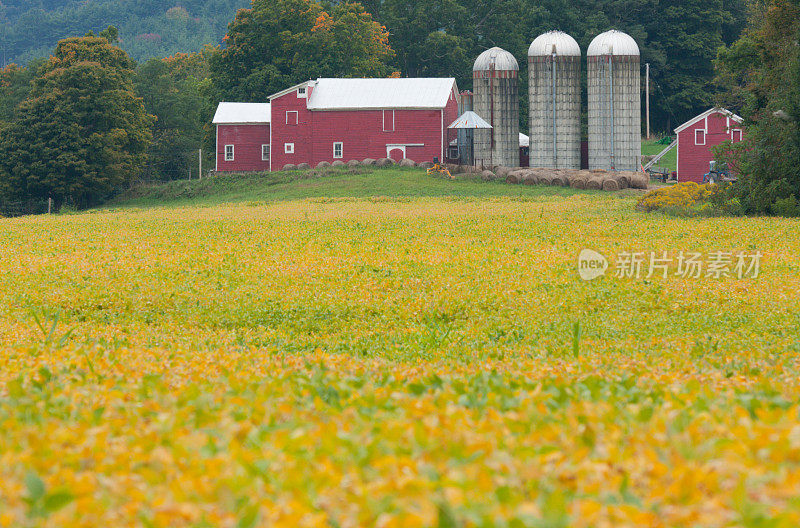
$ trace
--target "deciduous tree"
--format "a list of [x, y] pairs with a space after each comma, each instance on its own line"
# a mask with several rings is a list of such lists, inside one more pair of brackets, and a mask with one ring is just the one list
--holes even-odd
[[145, 112], [142, 102], [134, 93], [132, 79], [135, 64], [123, 51], [98, 36], [66, 39], [59, 42], [52, 58], [43, 65], [36, 78], [28, 98], [20, 105], [17, 118], [7, 127], [0, 149], [0, 193], [15, 198], [52, 197], [57, 201], [69, 200], [80, 208], [98, 203], [125, 184], [140, 167], [151, 136], [152, 117]]

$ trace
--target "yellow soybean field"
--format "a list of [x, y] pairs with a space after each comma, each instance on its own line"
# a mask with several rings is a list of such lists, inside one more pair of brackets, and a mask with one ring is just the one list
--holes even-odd
[[[569, 196], [342, 198], [104, 210], [78, 214], [0, 220], [0, 527], [643, 527], [797, 527], [800, 516], [800, 222], [780, 219], [680, 219], [635, 211], [636, 196], [582, 193]], [[682, 276], [674, 266], [665, 272], [615, 275], [620, 254], [761, 253], [758, 276]], [[578, 254], [588, 248], [608, 258], [606, 275], [586, 282], [578, 275]]]

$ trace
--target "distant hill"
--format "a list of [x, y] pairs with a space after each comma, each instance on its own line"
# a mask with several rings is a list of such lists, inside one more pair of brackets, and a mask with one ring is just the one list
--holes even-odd
[[141, 61], [153, 57], [163, 57], [179, 52], [197, 51], [205, 44], [218, 44], [225, 35], [227, 24], [233, 20], [237, 9], [250, 6], [250, 0], [4, 0], [0, 0], [0, 66], [13, 62], [24, 64], [34, 58], [49, 56], [58, 40], [67, 37], [83, 35], [91, 30], [98, 32], [110, 25], [117, 26], [122, 40], [120, 45], [135, 59]]

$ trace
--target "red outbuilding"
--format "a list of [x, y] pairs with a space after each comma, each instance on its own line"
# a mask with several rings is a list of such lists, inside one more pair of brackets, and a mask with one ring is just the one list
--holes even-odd
[[312, 167], [321, 162], [390, 158], [397, 160], [408, 158], [417, 162], [430, 161], [435, 157], [445, 160], [446, 148], [456, 135], [446, 128], [458, 115], [458, 89], [454, 78], [410, 78], [336, 79], [324, 78], [299, 84], [271, 96], [271, 149], [270, 170], [280, 170], [287, 164], [309, 163]]
[[213, 120], [216, 130], [216, 171], [269, 171], [270, 155], [270, 132], [271, 112], [270, 103], [248, 103], [220, 102]]
[[718, 108], [713, 108], [692, 119], [675, 129], [677, 135], [678, 181], [692, 181], [701, 183], [705, 174], [709, 172], [710, 163], [714, 158], [711, 148], [729, 140], [735, 143], [742, 141], [743, 135], [741, 124], [742, 118], [726, 109]]

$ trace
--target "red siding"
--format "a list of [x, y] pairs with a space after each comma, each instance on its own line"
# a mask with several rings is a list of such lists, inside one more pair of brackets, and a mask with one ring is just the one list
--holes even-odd
[[[429, 161], [436, 157], [443, 158], [443, 145], [447, 144], [448, 132], [446, 127], [458, 117], [457, 93], [452, 93], [446, 107], [442, 110], [394, 110], [394, 130], [384, 131], [384, 110], [334, 111], [310, 111], [306, 109], [306, 99], [297, 97], [296, 90], [272, 100], [272, 170], [279, 170], [286, 164], [309, 163], [312, 167], [322, 161], [333, 162], [333, 142], [343, 142], [343, 161], [387, 157], [387, 146], [392, 145], [402, 145], [405, 149], [405, 156], [418, 162]], [[286, 125], [286, 112], [298, 111], [298, 125]], [[402, 158], [402, 149], [397, 148], [388, 153], [395, 159]], [[294, 154], [285, 153], [285, 143], [294, 143]], [[393, 110], [386, 110], [388, 116]]]
[[[732, 130], [741, 128], [741, 124], [720, 112], [711, 114], [706, 118], [695, 123], [678, 133], [678, 175], [679, 181], [689, 181], [702, 182], [703, 177], [709, 170], [709, 162], [714, 159], [711, 148], [728, 140], [732, 139]], [[706, 136], [705, 145], [695, 145], [695, 130], [706, 130]]]
[[[217, 171], [269, 171], [269, 161], [262, 161], [262, 144], [270, 144], [270, 124], [249, 124], [233, 125], [221, 124], [217, 126], [216, 167]], [[225, 145], [234, 144], [234, 161], [225, 161]]]

